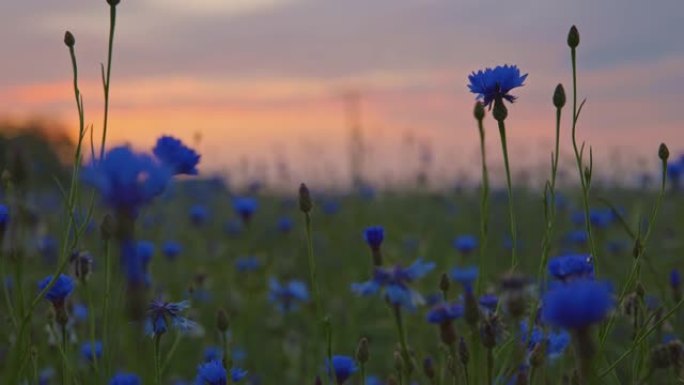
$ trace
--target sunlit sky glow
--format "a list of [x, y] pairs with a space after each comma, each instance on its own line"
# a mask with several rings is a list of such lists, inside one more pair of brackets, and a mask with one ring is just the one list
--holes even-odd
[[[202, 173], [233, 171], [246, 161], [249, 175], [274, 174], [275, 164], [287, 161], [293, 181], [318, 179], [321, 184], [342, 185], [348, 182], [348, 139], [342, 95], [351, 90], [361, 95], [363, 134], [369, 152], [366, 161], [367, 176], [379, 182], [396, 181], [414, 174], [430, 157], [430, 173], [445, 181], [479, 168], [477, 161], [477, 134], [471, 113], [474, 97], [466, 89], [467, 74], [482, 67], [512, 62], [529, 74], [526, 86], [515, 91], [520, 100], [510, 108], [509, 133], [514, 167], [537, 167], [549, 157], [554, 113], [550, 98], [556, 83], [563, 82], [570, 91], [570, 64], [565, 39], [569, 25], [578, 24], [582, 38], [578, 56], [580, 95], [588, 99], [578, 134], [595, 148], [599, 173], [627, 178], [631, 169], [653, 169], [659, 142], [666, 141], [674, 153], [683, 150], [681, 104], [684, 99], [684, 44], [679, 33], [684, 4], [679, 0], [660, 0], [653, 4], [636, 0], [522, 1], [353, 0], [343, 1], [289, 0], [121, 0], [113, 66], [110, 143], [128, 143], [148, 149], [160, 134], [173, 134], [193, 144], [201, 133]], [[102, 125], [102, 93], [99, 81], [99, 64], [105, 60], [109, 14], [105, 1], [67, 0], [61, 1], [25, 0], [0, 4], [4, 51], [0, 66], [0, 116], [18, 119], [39, 115], [55, 118], [75, 133], [76, 118], [68, 53], [61, 41], [66, 28], [75, 34], [87, 119], [98, 133]], [[500, 170], [499, 144], [493, 121], [487, 121], [492, 168]], [[569, 156], [568, 125], [565, 121], [564, 145]], [[616, 156], [624, 164], [616, 170]]]

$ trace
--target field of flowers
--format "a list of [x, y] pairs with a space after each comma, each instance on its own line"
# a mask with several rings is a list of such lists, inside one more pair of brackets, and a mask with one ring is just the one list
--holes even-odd
[[[652, 151], [661, 166], [658, 183], [640, 188], [606, 188], [594, 183], [592, 149], [581, 140], [581, 74], [575, 72], [581, 34], [572, 26], [566, 39], [574, 83], [550, 90], [548, 108], [556, 110], [556, 141], [550, 157], [548, 180], [541, 192], [519, 187], [511, 177], [506, 138], [508, 114], [515, 114], [515, 89], [524, 85], [527, 77], [515, 64], [483, 69], [463, 76], [476, 99], [472, 127], [484, 135], [499, 136], [508, 181], [503, 189], [490, 187], [486, 155], [482, 144], [482, 178], [479, 186], [437, 193], [424, 191], [377, 191], [365, 184], [350, 192], [319, 191], [313, 186], [293, 186], [290, 194], [275, 194], [257, 183], [242, 189], [229, 188], [223, 181], [196, 175], [201, 155], [174, 137], [162, 136], [148, 152], [106, 145], [110, 82], [118, 0], [107, 0], [111, 17], [108, 57], [101, 71], [105, 100], [102, 138], [93, 138], [84, 120], [84, 103], [79, 90], [75, 37], [67, 31], [64, 41], [73, 63], [75, 100], [80, 123], [72, 173], [67, 185], [56, 179], [54, 189], [31, 190], [25, 164], [17, 157], [3, 173], [0, 200], [0, 274], [3, 278], [0, 306], [0, 384], [221, 385], [232, 383], [263, 384], [684, 384], [684, 346], [682, 342], [681, 231], [684, 206], [678, 188], [684, 160], [672, 160], [666, 145]], [[571, 146], [576, 159], [576, 187], [558, 187], [558, 156], [560, 147]], [[560, 130], [572, 130], [572, 143], [561, 143]]]

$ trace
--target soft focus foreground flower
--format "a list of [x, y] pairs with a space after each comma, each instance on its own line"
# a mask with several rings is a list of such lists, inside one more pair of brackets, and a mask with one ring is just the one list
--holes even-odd
[[240, 257], [235, 260], [235, 265], [238, 271], [243, 273], [257, 271], [261, 267], [261, 263], [256, 256], [243, 256], [245, 257]]
[[140, 377], [134, 374], [130, 373], [117, 373], [110, 379], [109, 385], [141, 385], [142, 383]]
[[435, 324], [440, 324], [446, 322], [452, 321], [461, 317], [464, 315], [464, 309], [463, 305], [459, 304], [442, 303], [436, 305], [428, 312], [427, 317], [427, 322]]
[[201, 364], [198, 368], [198, 372], [196, 381], [196, 385], [227, 385], [227, 372], [220, 361], [215, 360], [205, 363]]
[[[53, 303], [55, 307], [61, 306], [69, 295], [73, 292], [75, 286], [75, 282], [73, 278], [62, 273], [56, 280], [54, 284], [45, 294], [45, 299]], [[54, 276], [48, 276], [39, 282], [38, 286], [40, 290], [44, 290], [49, 284], [53, 277]]]
[[483, 71], [481, 70], [471, 73], [468, 78], [470, 82], [468, 86], [471, 92], [477, 95], [477, 99], [482, 101], [485, 106], [491, 106], [492, 102], [499, 98], [504, 99], [510, 102], [514, 102], [516, 97], [508, 93], [513, 89], [522, 86], [528, 74], [520, 76], [520, 70], [514, 65], [504, 65], [493, 68], [487, 68]]
[[271, 278], [269, 282], [269, 301], [276, 304], [277, 307], [280, 312], [286, 313], [297, 310], [300, 302], [305, 302], [309, 300], [309, 293], [306, 285], [304, 282], [297, 280], [292, 280], [285, 284], [281, 284], [277, 279]]
[[142, 206], [149, 203], [164, 191], [172, 176], [171, 170], [167, 167], [156, 162], [148, 155], [135, 153], [127, 146], [113, 148], [108, 151], [103, 159], [84, 169], [81, 175], [84, 181], [98, 190], [102, 196], [105, 203], [113, 209], [120, 210], [133, 214], [137, 214], [137, 210]]
[[458, 251], [464, 254], [468, 254], [472, 252], [477, 248], [478, 244], [477, 238], [472, 235], [467, 234], [459, 236], [453, 240], [453, 247]]
[[168, 330], [170, 321], [172, 327], [184, 332], [191, 331], [197, 327], [196, 323], [180, 315], [191, 306], [188, 300], [175, 303], [158, 300], [153, 300], [148, 307], [148, 323], [146, 327], [148, 334], [155, 335], [160, 335], [164, 333]]
[[178, 242], [174, 241], [167, 241], [162, 245], [162, 250], [166, 258], [170, 260], [174, 260], [182, 251], [182, 247]]
[[548, 272], [556, 279], [562, 281], [567, 281], [579, 278], [594, 278], [594, 268], [591, 256], [587, 254], [569, 254], [551, 259], [548, 263]]
[[196, 175], [198, 172], [196, 168], [201, 156], [193, 150], [186, 146], [178, 139], [168, 136], [163, 136], [159, 138], [153, 151], [155, 156], [163, 163], [173, 170], [173, 174], [179, 174]]
[[375, 294], [384, 288], [384, 294], [391, 304], [413, 309], [418, 305], [422, 305], [424, 301], [423, 297], [417, 292], [411, 289], [408, 284], [422, 277], [432, 270], [436, 266], [434, 262], [425, 262], [421, 259], [417, 259], [411, 266], [404, 268], [397, 266], [390, 268], [376, 267], [374, 270], [374, 275], [372, 279], [365, 282], [352, 284], [352, 291], [358, 295], [365, 296]]
[[453, 280], [460, 283], [466, 291], [471, 291], [474, 283], [477, 279], [478, 274], [478, 270], [477, 266], [467, 266], [469, 267], [458, 268], [458, 267], [451, 270], [450, 275]]
[[570, 341], [570, 336], [568, 332], [564, 330], [560, 330], [556, 331], [550, 330], [545, 333], [542, 329], [535, 325], [531, 331], [529, 330], [527, 321], [521, 321], [520, 326], [521, 340], [526, 346], [528, 353], [532, 351], [537, 344], [545, 344], [546, 354], [550, 359], [555, 359], [561, 355], [569, 345]]
[[91, 341], [86, 341], [81, 345], [81, 349], [80, 351], [83, 358], [92, 362], [95, 358], [99, 359], [102, 355], [103, 350], [103, 346], [101, 341], [94, 341], [94, 343]]
[[610, 285], [606, 282], [583, 279], [577, 279], [568, 283], [551, 285], [553, 286], [543, 297], [542, 319], [550, 325], [567, 329], [582, 329], [601, 321], [608, 315], [615, 303]]
[[233, 199], [233, 208], [238, 215], [242, 218], [243, 222], [248, 223], [254, 213], [258, 207], [258, 203], [256, 199], [251, 197], [237, 197]]
[[337, 385], [341, 385], [345, 383], [350, 376], [358, 370], [358, 369], [353, 358], [348, 356], [338, 355], [334, 355], [331, 360], [327, 362], [328, 372], [334, 375], [335, 380]]

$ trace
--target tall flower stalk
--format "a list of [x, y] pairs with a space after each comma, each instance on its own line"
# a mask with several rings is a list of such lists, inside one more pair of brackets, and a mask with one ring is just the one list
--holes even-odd
[[477, 293], [481, 292], [483, 281], [485, 274], [486, 260], [489, 214], [489, 178], [486, 157], [486, 150], [485, 133], [483, 123], [485, 112], [484, 105], [479, 101], [475, 103], [474, 112], [474, 116], [477, 121], [480, 143], [481, 164], [482, 172], [481, 198], [480, 201], [480, 255], [478, 268], [481, 273], [477, 282]]

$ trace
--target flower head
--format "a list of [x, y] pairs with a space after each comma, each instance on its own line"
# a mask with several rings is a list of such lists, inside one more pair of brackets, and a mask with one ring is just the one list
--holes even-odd
[[179, 140], [170, 136], [163, 136], [158, 139], [155, 147], [153, 150], [155, 156], [163, 163], [173, 170], [173, 173], [177, 175], [179, 174], [196, 175], [198, 172], [196, 168], [201, 156], [192, 149], [186, 146]]
[[480, 296], [478, 301], [480, 306], [484, 308], [486, 310], [490, 312], [494, 312], [496, 310], [498, 303], [498, 298], [496, 295], [492, 294], [485, 294]]
[[669, 281], [672, 288], [676, 290], [680, 288], [681, 284], [681, 276], [678, 270], [676, 269], [672, 269], [670, 273]]
[[474, 283], [477, 279], [478, 274], [478, 270], [477, 266], [467, 266], [469, 267], [458, 268], [458, 267], [451, 270], [450, 275], [453, 280], [460, 283], [466, 291], [471, 291]]
[[615, 302], [610, 285], [605, 282], [586, 279], [577, 279], [570, 282], [561, 284], [555, 284], [543, 297], [542, 319], [550, 325], [567, 329], [582, 329], [603, 320], [614, 306]]
[[100, 359], [102, 355], [103, 350], [103, 346], [101, 341], [94, 341], [94, 343], [91, 341], [85, 341], [81, 346], [80, 352], [84, 359], [92, 362], [95, 358]]
[[358, 369], [353, 358], [348, 356], [338, 355], [334, 355], [330, 361], [327, 361], [328, 372], [332, 375], [334, 375], [335, 380], [337, 385], [341, 385], [345, 383], [350, 376], [358, 370]]
[[178, 256], [182, 251], [182, 247], [179, 243], [175, 241], [170, 240], [163, 243], [162, 247], [162, 251], [166, 258], [170, 260], [173, 260], [178, 257]]
[[256, 199], [251, 197], [237, 197], [233, 199], [233, 207], [235, 211], [242, 219], [245, 223], [249, 221], [254, 213], [258, 207], [258, 203]]
[[[75, 285], [74, 279], [67, 275], [61, 274], [55, 281], [54, 285], [45, 293], [45, 298], [57, 307], [63, 305], [67, 297], [73, 292]], [[39, 282], [38, 286], [41, 291], [47, 288], [53, 276], [48, 276]]]
[[205, 205], [197, 204], [191, 207], [190, 212], [190, 219], [192, 223], [196, 226], [200, 226], [206, 222], [209, 217], [209, 213]]
[[427, 322], [435, 324], [441, 324], [447, 322], [449, 322], [462, 317], [464, 314], [464, 309], [463, 305], [454, 303], [441, 303], [436, 305], [428, 312], [427, 317]]
[[183, 301], [174, 303], [157, 300], [153, 300], [148, 307], [148, 321], [146, 327], [148, 334], [153, 335], [160, 335], [165, 333], [169, 329], [169, 322], [172, 327], [184, 332], [191, 331], [198, 327], [196, 323], [182, 316], [182, 313], [190, 307], [190, 301]]
[[6, 205], [2, 204], [0, 204], [0, 234], [4, 233], [3, 232], [3, 229], [5, 229], [9, 220], [9, 209]]
[[197, 385], [227, 385], [227, 372], [220, 361], [214, 360], [201, 364], [198, 368], [198, 372], [196, 380]]
[[468, 86], [471, 92], [477, 95], [477, 99], [482, 101], [485, 106], [490, 106], [497, 99], [504, 99], [512, 103], [517, 98], [509, 93], [512, 89], [522, 86], [528, 74], [520, 76], [520, 70], [514, 65], [504, 65], [493, 68], [487, 68], [483, 71], [481, 70], [471, 73], [468, 78], [470, 83]]
[[384, 228], [381, 226], [369, 226], [364, 231], [364, 238], [366, 242], [371, 249], [379, 249], [384, 239]]
[[586, 254], [570, 254], [553, 258], [550, 260], [547, 267], [550, 274], [556, 279], [562, 281], [567, 281], [578, 278], [594, 278], [594, 267], [591, 256]]
[[241, 368], [235, 367], [234, 367], [230, 369], [230, 373], [231, 379], [233, 383], [236, 383], [240, 381], [246, 377], [248, 373], [247, 371]]
[[126, 211], [135, 215], [140, 207], [151, 202], [154, 198], [161, 194], [171, 179], [172, 173], [169, 168], [156, 162], [149, 155], [134, 153], [129, 147], [123, 146], [114, 148], [108, 151], [103, 159], [84, 169], [82, 175], [84, 182], [94, 187], [99, 191], [107, 205], [114, 209]]
[[140, 377], [135, 374], [129, 373], [123, 373], [121, 372], [114, 375], [110, 380], [109, 385], [141, 385], [142, 383]]
[[545, 333], [541, 328], [535, 325], [531, 331], [529, 330], [527, 321], [520, 321], [520, 330], [521, 340], [526, 346], [528, 353], [531, 353], [535, 346], [542, 343], [546, 345], [546, 354], [550, 359], [554, 359], [561, 355], [569, 345], [570, 341], [570, 336], [568, 332], [564, 330], [550, 330]]
[[236, 258], [235, 265], [238, 271], [243, 273], [248, 272], [252, 272], [257, 270], [261, 267], [261, 263], [256, 256], [247, 256], [243, 257]]
[[472, 252], [477, 248], [478, 244], [477, 238], [475, 236], [468, 234], [459, 236], [453, 240], [453, 247], [458, 251], [464, 254], [468, 254]]
[[215, 361], [221, 361], [223, 356], [223, 349], [219, 346], [209, 346], [204, 349], [203, 358], [205, 362]]
[[269, 301], [276, 304], [279, 311], [286, 313], [294, 311], [298, 309], [299, 303], [309, 301], [309, 293], [306, 285], [304, 282], [297, 280], [292, 280], [282, 285], [276, 278], [271, 278], [269, 282]]
[[358, 295], [365, 296], [375, 294], [384, 289], [384, 296], [388, 299], [391, 304], [405, 307], [409, 309], [414, 309], [417, 305], [421, 305], [425, 302], [423, 298], [420, 294], [409, 287], [410, 283], [422, 277], [432, 270], [436, 266], [434, 262], [426, 262], [421, 259], [417, 259], [413, 264], [406, 268], [398, 266], [388, 268], [380, 267], [375, 267], [373, 278], [365, 282], [352, 284], [352, 291]]

